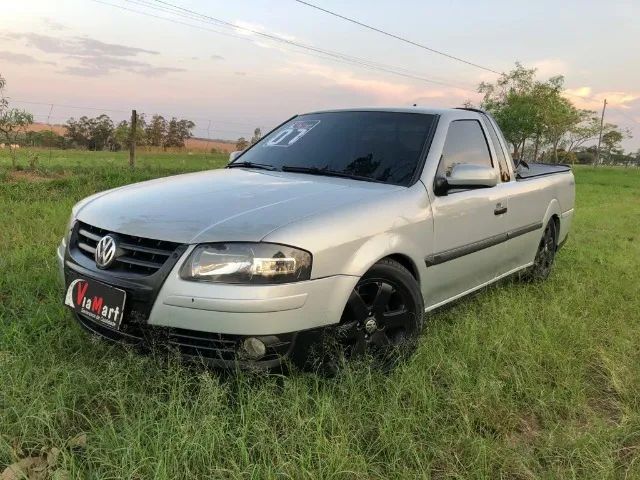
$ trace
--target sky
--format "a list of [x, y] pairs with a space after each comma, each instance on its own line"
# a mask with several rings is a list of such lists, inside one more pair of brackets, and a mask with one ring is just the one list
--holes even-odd
[[[108, 114], [116, 120], [125, 119], [133, 108], [149, 116], [156, 113], [195, 120], [195, 136], [232, 139], [250, 135], [256, 126], [266, 131], [295, 114], [321, 109], [366, 106], [404, 106], [455, 107], [466, 101], [478, 103], [477, 84], [482, 81], [494, 82], [499, 75], [419, 48], [376, 33], [291, 0], [132, 0], [22, 0], [3, 3], [0, 19], [0, 72], [7, 81], [7, 93], [13, 105], [30, 110], [40, 122], [63, 123], [71, 116]], [[640, 149], [640, 1], [474, 1], [368, 0], [309, 0], [317, 5], [498, 72], [509, 71], [516, 61], [537, 69], [539, 80], [564, 74], [568, 97], [579, 107], [600, 110], [605, 97], [608, 102], [605, 120], [629, 129], [634, 136], [622, 144], [629, 151]], [[181, 11], [182, 17], [170, 12], [174, 5], [207, 17]], [[317, 50], [305, 50], [286, 42], [303, 44]], [[341, 58], [329, 57], [316, 49], [335, 53]], [[362, 65], [363, 60], [376, 64], [376, 69]], [[275, 36], [285, 41], [274, 41], [259, 33]], [[228, 23], [216, 23], [211, 17]]]

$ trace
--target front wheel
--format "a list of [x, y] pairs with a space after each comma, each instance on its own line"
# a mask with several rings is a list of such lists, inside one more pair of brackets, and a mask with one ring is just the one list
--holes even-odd
[[[377, 263], [362, 277], [353, 290], [346, 305], [341, 321], [335, 331], [334, 339], [339, 351], [338, 356], [345, 360], [356, 359], [370, 359], [374, 365], [384, 370], [390, 370], [398, 360], [407, 356], [416, 348], [417, 338], [423, 325], [424, 309], [422, 296], [417, 281], [407, 269], [394, 260], [384, 259]], [[335, 355], [331, 358], [332, 364], [336, 360]]]
[[557, 249], [557, 229], [556, 222], [550, 218], [539, 244], [533, 264], [522, 276], [525, 281], [541, 281], [546, 279], [550, 275], [554, 262]]

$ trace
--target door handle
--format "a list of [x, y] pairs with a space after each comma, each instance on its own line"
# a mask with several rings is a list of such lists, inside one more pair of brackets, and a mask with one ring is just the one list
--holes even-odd
[[495, 208], [494, 211], [494, 215], [501, 215], [507, 212], [507, 207], [502, 205], [501, 203], [498, 203]]

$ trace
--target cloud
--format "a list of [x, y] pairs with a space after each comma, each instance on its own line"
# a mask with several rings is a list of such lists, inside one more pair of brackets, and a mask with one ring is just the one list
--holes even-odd
[[530, 65], [537, 70], [536, 74], [541, 77], [550, 77], [560, 75], [566, 75], [570, 70], [568, 63], [563, 60], [555, 58], [551, 58], [547, 59], [543, 59], [531, 62]]
[[461, 103], [473, 93], [454, 87], [420, 87], [409, 84], [384, 80], [377, 80], [358, 77], [353, 71], [341, 70], [314, 63], [297, 62], [290, 63], [290, 67], [284, 69], [284, 73], [306, 74], [321, 78], [327, 82], [358, 94], [370, 96], [372, 101], [379, 104], [396, 104], [407, 105], [415, 103], [433, 103], [437, 100], [439, 104], [453, 105]]
[[134, 56], [140, 54], [147, 54], [158, 55], [160, 52], [117, 44], [107, 43], [87, 37], [80, 37], [76, 36], [66, 37], [58, 37], [34, 33], [16, 33], [9, 35], [15, 38], [19, 38], [25, 40], [28, 46], [33, 47], [46, 53], [51, 53], [70, 54], [78, 56], [112, 55], [115, 56]]
[[185, 70], [180, 68], [157, 66], [141, 58], [150, 55], [155, 56], [160, 54], [156, 51], [106, 42], [84, 36], [73, 36], [59, 37], [35, 33], [13, 33], [10, 37], [23, 40], [27, 45], [48, 55], [60, 55], [71, 63], [63, 66], [63, 73], [85, 76], [102, 76], [117, 71], [146, 75], [161, 75], [174, 72], [180, 72]]
[[236, 27], [236, 33], [247, 36], [262, 36], [259, 34], [267, 34], [272, 37], [278, 37], [282, 39], [290, 41], [293, 41], [297, 38], [291, 35], [271, 30], [267, 30], [267, 28], [262, 25], [248, 22], [240, 20], [235, 20], [237, 21], [233, 22]]
[[240, 35], [250, 38], [253, 43], [261, 48], [270, 49], [274, 49], [283, 52], [288, 52], [278, 40], [271, 39], [268, 37], [276, 37], [282, 40], [291, 42], [296, 40], [296, 37], [291, 35], [266, 29], [263, 25], [238, 20], [233, 22], [236, 27], [235, 32]]
[[605, 91], [603, 92], [593, 92], [591, 87], [583, 86], [572, 89], [566, 89], [564, 93], [578, 108], [596, 110], [602, 107], [605, 98], [607, 101], [607, 106], [611, 108], [618, 108], [626, 110], [632, 108], [631, 104], [640, 98], [640, 92]]
[[162, 75], [168, 73], [185, 71], [184, 69], [172, 67], [158, 67], [142, 62], [122, 58], [108, 57], [103, 57], [99, 59], [91, 59], [82, 57], [78, 59], [78, 65], [69, 66], [65, 67], [64, 73], [66, 73], [83, 76], [101, 76], [113, 71], [123, 71], [146, 75]]
[[21, 65], [27, 64], [46, 63], [53, 63], [51, 62], [43, 62], [29, 55], [24, 54], [5, 51], [0, 51], [0, 60], [5, 60], [11, 63]]
[[45, 17], [41, 19], [42, 23], [50, 30], [55, 31], [62, 31], [69, 30], [69, 28], [62, 24], [50, 18]]

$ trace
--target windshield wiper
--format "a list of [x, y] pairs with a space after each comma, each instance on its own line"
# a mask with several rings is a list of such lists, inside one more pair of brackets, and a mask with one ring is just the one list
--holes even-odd
[[343, 172], [328, 169], [328, 168], [311, 167], [299, 166], [289, 166], [285, 165], [280, 169], [285, 172], [300, 173], [305, 173], [315, 175], [331, 176], [336, 177], [367, 181], [372, 182], [381, 182], [373, 178], [362, 176], [350, 174]]
[[252, 168], [268, 170], [273, 171], [278, 169], [271, 165], [251, 162], [249, 161], [241, 161], [239, 162], [235, 162], [230, 164], [225, 168], [233, 168], [237, 167]]

